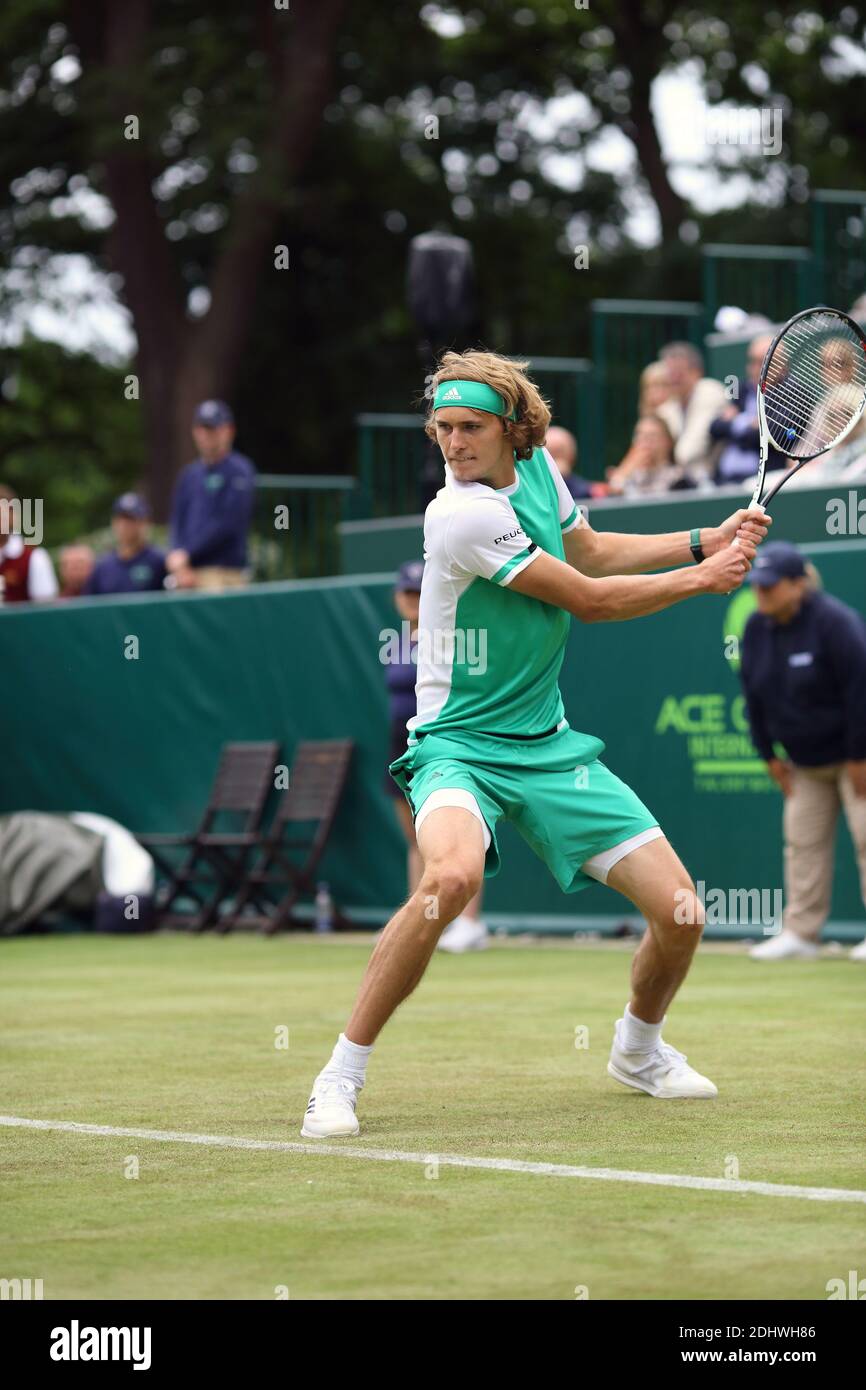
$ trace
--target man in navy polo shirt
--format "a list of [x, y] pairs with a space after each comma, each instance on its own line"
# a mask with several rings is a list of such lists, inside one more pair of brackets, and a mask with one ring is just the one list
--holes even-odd
[[164, 556], [162, 551], [148, 543], [150, 510], [144, 499], [132, 491], [118, 497], [112, 507], [112, 529], [116, 542], [115, 550], [101, 557], [96, 563], [82, 590], [83, 595], [104, 595], [161, 590], [166, 573]]
[[[753, 742], [783, 794], [785, 906], [783, 931], [750, 950], [759, 961], [816, 957], [820, 933], [830, 909], [836, 829], [840, 811], [844, 811], [856, 853], [863, 895], [866, 905], [866, 623], [857, 611], [817, 589], [817, 575], [793, 544], [779, 540], [762, 547], [749, 574], [759, 608], [749, 619], [744, 632], [741, 672]], [[852, 959], [866, 962], [866, 940], [852, 950]], [[778, 757], [775, 744], [782, 744], [786, 757]]]
[[254, 505], [255, 468], [249, 459], [232, 449], [235, 433], [234, 418], [227, 403], [217, 400], [202, 401], [195, 411], [192, 432], [199, 456], [182, 471], [175, 491], [171, 521], [171, 547], [165, 562], [176, 587], [215, 590], [241, 586], [247, 582], [247, 537]]

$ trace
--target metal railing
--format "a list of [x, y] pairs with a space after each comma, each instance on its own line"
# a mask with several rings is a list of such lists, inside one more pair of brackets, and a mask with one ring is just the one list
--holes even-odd
[[815, 269], [814, 280], [814, 300], [847, 310], [866, 289], [866, 192], [853, 190], [814, 190], [811, 202], [811, 234]]
[[661, 348], [671, 341], [688, 341], [701, 348], [704, 328], [704, 306], [696, 302], [603, 299], [591, 301], [593, 365], [596, 374], [598, 406], [598, 451], [603, 467], [618, 463], [626, 452], [637, 415], [639, 377], [643, 368], [656, 359]]
[[250, 549], [254, 578], [259, 581], [323, 577], [341, 572], [337, 523], [355, 517], [357, 480], [349, 476], [331, 475], [265, 475], [257, 475], [253, 523], [250, 536]]
[[814, 296], [814, 262], [812, 252], [805, 247], [725, 244], [711, 244], [702, 249], [702, 292], [708, 327], [712, 327], [718, 310], [724, 305], [738, 306], [750, 313], [763, 314], [773, 322], [782, 322], [810, 303]]
[[422, 510], [422, 476], [429, 443], [423, 429], [424, 417], [419, 414], [362, 413], [355, 417], [358, 433], [358, 475], [359, 491], [355, 515], [357, 519], [378, 516], [405, 515]]
[[533, 356], [530, 360], [530, 374], [551, 406], [553, 424], [565, 427], [576, 436], [578, 444], [578, 470], [584, 477], [601, 478], [603, 474], [599, 436], [596, 383], [593, 365], [587, 358]]

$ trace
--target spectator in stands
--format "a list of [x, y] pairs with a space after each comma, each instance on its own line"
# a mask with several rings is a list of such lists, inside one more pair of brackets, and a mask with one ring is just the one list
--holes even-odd
[[6, 484], [0, 483], [0, 590], [0, 602], [40, 601], [56, 598], [58, 591], [57, 580], [49, 554], [41, 545], [29, 543], [21, 533], [22, 514], [20, 500], [14, 490]]
[[149, 527], [150, 509], [145, 500], [137, 494], [129, 491], [116, 499], [112, 509], [112, 528], [116, 543], [115, 550], [101, 557], [95, 567], [86, 590], [89, 595], [102, 595], [161, 590], [166, 576], [165, 558], [162, 551], [149, 543]]
[[[710, 426], [710, 437], [723, 448], [716, 465], [715, 482], [720, 485], [734, 485], [755, 477], [759, 464], [759, 431], [757, 417], [757, 386], [764, 357], [773, 339], [773, 334], [761, 334], [751, 340], [748, 346], [746, 364], [746, 383], [737, 402], [727, 404]], [[768, 459], [768, 471], [785, 466], [785, 457], [771, 446]]]
[[862, 349], [841, 337], [825, 341], [821, 349], [821, 373], [826, 392], [816, 405], [809, 419], [804, 440], [804, 452], [815, 452], [827, 441], [837, 438], [859, 408], [862, 398], [862, 389], [859, 384], [858, 373], [862, 359]]
[[866, 324], [866, 293], [859, 296], [848, 312], [850, 317], [863, 328]]
[[646, 415], [638, 420], [634, 429], [631, 446], [620, 464], [608, 472], [608, 484], [611, 495], [638, 496], [655, 495], [691, 485], [684, 481], [681, 470], [673, 462], [674, 443], [669, 427], [659, 415]]
[[[814, 957], [830, 905], [837, 820], [843, 807], [856, 852], [864, 901], [866, 897], [866, 625], [856, 610], [819, 591], [817, 574], [790, 542], [770, 542], [761, 548], [750, 574], [759, 609], [748, 619], [743, 638], [741, 670], [752, 740], [783, 794], [785, 905], [782, 932], [753, 948], [750, 955], [761, 960]], [[866, 961], [866, 940], [853, 949], [852, 958]], [[783, 745], [785, 757], [777, 756], [776, 743]]]
[[[393, 602], [402, 621], [399, 645], [400, 661], [388, 659], [386, 663], [386, 682], [388, 691], [390, 730], [388, 764], [394, 763], [407, 749], [407, 722], [416, 712], [417, 647], [421, 584], [424, 568], [424, 561], [410, 561], [403, 564], [398, 573]], [[459, 916], [448, 925], [439, 940], [438, 948], [454, 954], [487, 946], [487, 928], [480, 919], [481, 889]], [[406, 841], [408, 852], [407, 873], [409, 895], [417, 888], [423, 867], [417, 846], [412, 813], [407, 800], [386, 769], [384, 784], [386, 795], [393, 800], [398, 821]], [[404, 631], [408, 636], [408, 645], [404, 640]]]
[[[803, 425], [802, 438], [803, 452], [808, 452], [839, 433], [862, 400], [862, 389], [856, 382], [858, 363], [853, 347], [846, 339], [829, 339], [821, 349], [821, 370], [828, 394], [819, 400]], [[802, 466], [787, 486], [806, 487], [847, 482], [859, 482], [866, 473], [866, 417], [862, 417], [842, 442]]]
[[175, 492], [171, 520], [171, 549], [165, 561], [173, 587], [205, 589], [215, 591], [248, 583], [247, 537], [253, 513], [255, 469], [250, 459], [232, 449], [235, 433], [234, 416], [225, 401], [206, 400], [195, 409], [192, 435], [200, 456], [182, 470]]
[[720, 382], [704, 376], [703, 358], [698, 349], [688, 342], [673, 342], [662, 349], [660, 356], [668, 369], [671, 385], [671, 396], [657, 407], [656, 413], [664, 420], [674, 438], [674, 461], [681, 468], [683, 477], [695, 485], [707, 484], [711, 480], [718, 448], [710, 436], [710, 425], [728, 404], [724, 386]]
[[91, 546], [81, 543], [65, 545], [59, 553], [60, 598], [69, 599], [81, 596], [87, 592], [87, 585], [93, 571], [96, 558]]
[[575, 472], [578, 450], [576, 438], [570, 431], [560, 426], [549, 426], [545, 443], [545, 447], [553, 459], [572, 497], [577, 500], [592, 496], [592, 489], [589, 481], [581, 477]]
[[[804, 464], [791, 479], [785, 488], [843, 484], [859, 484], [866, 476], [866, 415], [864, 415], [842, 443], [832, 447], [819, 457]], [[859, 388], [851, 388], [853, 398], [859, 399]]]
[[669, 371], [666, 362], [658, 361], [649, 364], [641, 373], [639, 385], [638, 417], [656, 413], [659, 407], [670, 398], [672, 389]]
[[[829, 481], [835, 482], [859, 483], [866, 479], [866, 414], [864, 414], [844, 441], [830, 450], [816, 462], [823, 463]], [[806, 472], [811, 465], [806, 465], [801, 472]]]

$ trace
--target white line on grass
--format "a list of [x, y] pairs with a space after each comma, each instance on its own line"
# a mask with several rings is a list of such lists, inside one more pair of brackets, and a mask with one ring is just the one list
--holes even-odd
[[334, 1156], [356, 1159], [426, 1165], [436, 1160], [439, 1165], [546, 1176], [648, 1184], [662, 1186], [833, 1202], [866, 1203], [866, 1191], [801, 1186], [751, 1181], [720, 1179], [681, 1175], [586, 1167], [498, 1158], [488, 1158], [436, 1153], [416, 1153], [382, 1149], [361, 1148], [347, 1145], [264, 1140], [26, 1118], [0, 1115], [1, 1126], [113, 1137], [124, 1137], [234, 1149]]

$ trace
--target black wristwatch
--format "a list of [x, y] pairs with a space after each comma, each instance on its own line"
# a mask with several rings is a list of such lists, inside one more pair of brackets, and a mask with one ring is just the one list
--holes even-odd
[[702, 562], [706, 557], [700, 545], [700, 528], [696, 527], [691, 529], [689, 542], [691, 553], [696, 564]]

